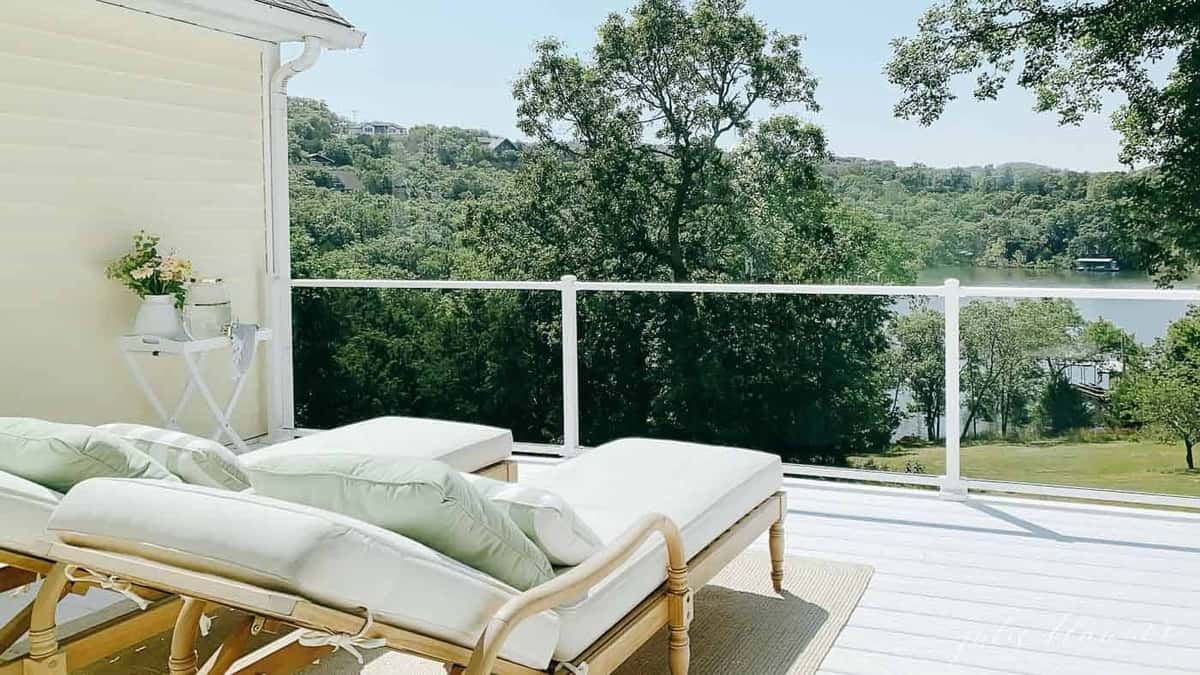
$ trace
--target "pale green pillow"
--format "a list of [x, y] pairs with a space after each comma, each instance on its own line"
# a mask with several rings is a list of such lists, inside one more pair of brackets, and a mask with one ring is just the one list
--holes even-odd
[[0, 418], [0, 470], [60, 492], [66, 492], [74, 485], [89, 478], [106, 477], [155, 479], [176, 482], [180, 481], [150, 456], [110, 433], [88, 426], [57, 423], [33, 418]]
[[321, 508], [358, 519], [401, 534], [523, 591], [553, 578], [553, 569], [545, 555], [524, 535], [512, 520], [473, 489], [458, 472], [439, 462], [423, 459], [338, 452], [321, 454], [283, 455], [246, 458], [244, 466], [256, 494]]
[[504, 482], [471, 474], [463, 474], [464, 478], [482, 495], [509, 516], [529, 539], [545, 553], [552, 564], [559, 566], [573, 566], [579, 564], [603, 547], [603, 542], [562, 497], [545, 489]]
[[115, 423], [102, 425], [98, 428], [118, 436], [149, 455], [186, 483], [238, 491], [248, 488], [250, 484], [237, 457], [226, 447], [215, 441], [178, 431], [137, 424]]

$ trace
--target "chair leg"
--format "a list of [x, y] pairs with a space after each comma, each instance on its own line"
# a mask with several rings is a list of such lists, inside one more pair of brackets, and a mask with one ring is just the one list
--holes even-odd
[[693, 612], [693, 594], [688, 586], [687, 567], [678, 568], [670, 567], [668, 571], [667, 593], [668, 597], [668, 629], [669, 633], [668, 656], [668, 664], [671, 675], [687, 675], [690, 665], [690, 640], [688, 632]]
[[170, 653], [168, 663], [168, 670], [171, 675], [195, 675], [198, 666], [197, 661], [196, 644], [199, 632], [199, 627], [206, 601], [190, 597], [184, 599], [182, 607], [176, 620], [175, 627], [172, 635]]
[[784, 539], [785, 535], [783, 521], [779, 520], [771, 525], [769, 531], [769, 544], [771, 563], [771, 576], [775, 592], [782, 592], [783, 588], [784, 568]]
[[206, 664], [205, 673], [209, 675], [225, 675], [237, 660], [243, 656], [251, 638], [255, 633], [255, 616], [246, 614], [238, 623], [233, 631], [229, 634]]
[[29, 631], [30, 649], [28, 657], [23, 664], [25, 675], [65, 675], [67, 671], [66, 656], [59, 648], [56, 625], [56, 611], [58, 603], [68, 590], [70, 583], [66, 575], [66, 565], [60, 562], [54, 565], [41, 586], [31, 608]]

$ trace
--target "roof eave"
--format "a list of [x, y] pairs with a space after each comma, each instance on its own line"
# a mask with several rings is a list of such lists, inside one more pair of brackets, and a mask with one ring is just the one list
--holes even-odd
[[327, 20], [248, 0], [100, 0], [101, 2], [259, 40], [277, 43], [300, 41], [309, 36], [321, 38], [324, 47], [331, 49], [357, 49], [363, 45], [365, 32]]

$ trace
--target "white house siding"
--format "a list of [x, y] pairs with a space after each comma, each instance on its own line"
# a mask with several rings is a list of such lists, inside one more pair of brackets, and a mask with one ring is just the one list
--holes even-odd
[[[89, 0], [4, 0], [0, 5], [0, 374], [0, 415], [35, 416], [90, 424], [118, 420], [156, 422], [156, 417], [137, 389], [116, 350], [116, 338], [127, 330], [138, 305], [134, 295], [103, 275], [105, 264], [128, 249], [131, 235], [140, 228], [163, 235], [163, 245], [193, 260], [198, 275], [225, 277], [231, 289], [236, 318], [264, 323], [267, 192], [264, 188], [263, 58], [269, 45]], [[266, 431], [266, 359], [261, 357], [234, 423], [247, 437]], [[157, 358], [149, 364], [152, 381], [173, 399], [183, 385], [182, 362]], [[219, 399], [230, 389], [229, 357], [219, 353], [205, 367]], [[185, 429], [208, 433], [210, 422], [197, 395], [183, 419]]]

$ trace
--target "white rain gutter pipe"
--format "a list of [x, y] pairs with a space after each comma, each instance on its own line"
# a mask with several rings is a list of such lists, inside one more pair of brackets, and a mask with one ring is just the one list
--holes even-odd
[[272, 96], [283, 96], [283, 108], [286, 113], [286, 105], [287, 85], [289, 80], [296, 75], [309, 69], [315, 65], [320, 56], [322, 48], [322, 39], [314, 36], [309, 36], [304, 38], [304, 48], [300, 55], [291, 61], [283, 64], [276, 70], [272, 77]]
[[281, 435], [283, 429], [295, 429], [293, 375], [290, 235], [288, 125], [288, 106], [287, 87], [291, 78], [313, 67], [319, 59], [323, 45], [321, 37], [306, 36], [303, 51], [294, 59], [281, 65], [271, 74], [269, 112], [269, 169], [270, 211], [268, 239], [268, 314], [273, 333], [270, 369], [268, 427], [272, 437]]

